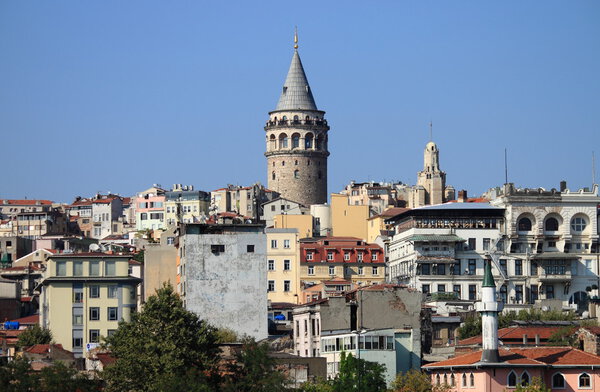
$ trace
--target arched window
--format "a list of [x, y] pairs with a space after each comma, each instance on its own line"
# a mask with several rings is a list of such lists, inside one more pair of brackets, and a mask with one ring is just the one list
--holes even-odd
[[294, 115], [293, 120], [293, 121], [296, 125], [299, 121], [299, 117], [296, 115]]
[[299, 170], [294, 170], [294, 178], [297, 179], [299, 178]]
[[474, 387], [475, 385], [475, 379], [473, 373], [470, 373], [470, 377], [469, 375], [470, 381], [470, 387]]
[[450, 376], [450, 386], [453, 387], [455, 386], [455, 376], [453, 372]]
[[305, 137], [305, 148], [307, 149], [311, 149], [313, 146], [313, 135], [309, 133]]
[[282, 121], [285, 121], [283, 122], [287, 121], [287, 116], [284, 115], [282, 118]]
[[318, 174], [318, 179], [321, 179], [322, 177], [322, 173], [319, 169]]
[[558, 231], [559, 227], [559, 224], [557, 219], [553, 217], [551, 217], [547, 219], [545, 223], [545, 230], [548, 231]]
[[526, 217], [522, 218], [518, 221], [518, 231], [531, 231], [532, 227], [532, 223], [530, 219]]
[[272, 180], [275, 180], [276, 179], [276, 175], [274, 170], [272, 173]]
[[297, 167], [298, 164], [298, 160], [295, 160], [295, 164]]
[[317, 150], [321, 150], [322, 148], [322, 139], [321, 137], [317, 137], [316, 139], [315, 137], [315, 147]]
[[444, 385], [448, 385], [448, 381], [447, 374], [444, 374], [443, 379]]
[[527, 386], [530, 382], [530, 378], [529, 374], [525, 371], [521, 374], [521, 382], [520, 382], [522, 386]]
[[276, 149], [276, 139], [275, 135], [271, 135], [270, 138], [270, 149], [272, 150]]
[[279, 148], [288, 148], [288, 139], [287, 134], [284, 133], [279, 136]]
[[590, 375], [586, 373], [582, 373], [579, 377], [579, 388], [591, 388], [591, 379]]
[[292, 148], [299, 148], [300, 140], [300, 135], [296, 133], [292, 135]]
[[441, 384], [440, 379], [440, 375], [438, 374], [436, 374], [436, 385], [440, 386], [439, 385]]
[[464, 373], [463, 372], [462, 379], [462, 387], [467, 387], [467, 375]]
[[583, 232], [585, 229], [587, 225], [585, 218], [581, 217], [576, 217], [571, 220], [571, 227], [572, 231], [577, 232]]
[[513, 371], [511, 371], [508, 376], [507, 379], [507, 386], [510, 387], [516, 387], [517, 381], [517, 377], [515, 372]]
[[561, 389], [565, 388], [565, 381], [564, 376], [560, 373], [555, 373], [552, 377], [552, 388], [559, 388]]

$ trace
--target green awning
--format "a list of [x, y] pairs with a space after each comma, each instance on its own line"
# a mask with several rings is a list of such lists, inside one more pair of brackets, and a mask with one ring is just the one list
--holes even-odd
[[413, 242], [464, 242], [465, 240], [461, 238], [454, 234], [414, 234], [406, 240]]

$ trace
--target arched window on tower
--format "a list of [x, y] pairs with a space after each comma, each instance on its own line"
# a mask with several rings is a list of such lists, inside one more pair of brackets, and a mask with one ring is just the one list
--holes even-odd
[[313, 135], [310, 133], [308, 133], [305, 137], [305, 149], [312, 149], [313, 145]]
[[297, 179], [299, 178], [299, 170], [295, 169], [297, 170], [294, 170], [294, 178]]
[[270, 138], [270, 142], [269, 149], [271, 150], [275, 150], [276, 148], [276, 139], [275, 135], [271, 135]]
[[272, 173], [272, 180], [275, 180], [276, 179], [276, 175], [274, 170]]
[[317, 137], [316, 139], [315, 137], [315, 142], [316, 148], [317, 150], [321, 150], [322, 148], [322, 139], [321, 137]]
[[279, 135], [279, 148], [288, 148], [288, 139], [287, 134], [283, 133]]
[[321, 179], [322, 177], [322, 173], [319, 169], [318, 174], [318, 179]]
[[299, 124], [299, 117], [296, 115], [294, 115], [293, 119], [293, 123], [295, 124]]
[[292, 135], [292, 149], [299, 148], [300, 140], [300, 135], [297, 133], [296, 133]]

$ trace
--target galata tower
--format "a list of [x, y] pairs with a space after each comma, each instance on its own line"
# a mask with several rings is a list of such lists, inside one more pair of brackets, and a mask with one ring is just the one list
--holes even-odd
[[328, 134], [329, 127], [324, 117], [325, 111], [318, 110], [298, 53], [297, 34], [294, 38], [294, 51], [290, 67], [275, 110], [270, 112], [265, 128], [266, 134], [266, 148], [268, 185], [270, 189], [280, 193], [281, 197], [294, 201], [306, 206], [313, 204], [322, 204], [327, 202], [327, 178]]

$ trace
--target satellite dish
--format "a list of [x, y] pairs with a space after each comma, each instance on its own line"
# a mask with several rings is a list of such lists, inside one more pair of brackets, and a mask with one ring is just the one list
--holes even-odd
[[92, 252], [98, 252], [100, 250], [100, 246], [98, 244], [94, 243], [93, 243], [89, 245], [89, 251]]

